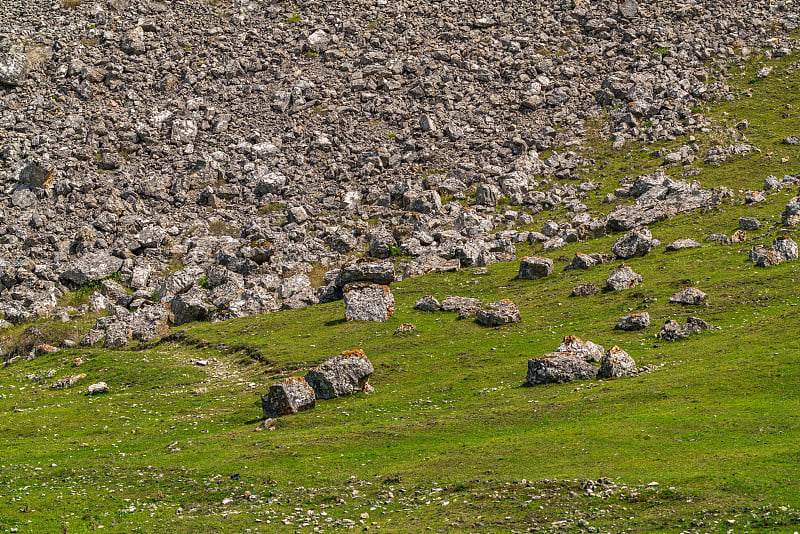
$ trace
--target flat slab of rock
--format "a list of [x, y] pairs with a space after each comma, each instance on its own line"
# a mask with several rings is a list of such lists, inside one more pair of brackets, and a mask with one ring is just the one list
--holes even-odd
[[604, 348], [600, 345], [594, 343], [588, 340], [584, 341], [579, 337], [574, 335], [570, 335], [564, 337], [562, 342], [556, 350], [556, 352], [561, 352], [573, 354], [578, 356], [589, 362], [600, 362], [604, 353]]
[[328, 399], [351, 394], [357, 391], [364, 391], [370, 377], [374, 373], [374, 368], [370, 361], [362, 350], [358, 349], [343, 352], [339, 355], [308, 371], [304, 379], [313, 389], [317, 399]]
[[511, 301], [507, 299], [503, 299], [499, 301], [487, 304], [487, 309], [481, 309], [476, 312], [476, 319], [479, 324], [486, 326], [498, 326], [506, 324], [517, 323], [521, 321], [520, 313], [518, 307]]
[[383, 285], [390, 285], [395, 279], [394, 265], [388, 261], [370, 262], [350, 263], [342, 267], [337, 277], [336, 285], [342, 288], [348, 284], [356, 282], [368, 282]]
[[262, 410], [265, 418], [272, 418], [292, 414], [303, 411], [312, 409], [315, 405], [316, 399], [315, 394], [313, 389], [303, 377], [290, 377], [281, 380], [270, 386], [268, 393], [262, 396]]
[[122, 268], [123, 260], [105, 253], [91, 253], [83, 256], [73, 262], [59, 277], [59, 281], [63, 284], [69, 287], [81, 287], [93, 282], [98, 282], [118, 271]]
[[644, 256], [648, 253], [654, 245], [654, 241], [650, 230], [646, 227], [642, 227], [630, 231], [623, 236], [617, 239], [612, 246], [611, 250], [618, 258], [625, 259]]
[[542, 278], [547, 276], [553, 272], [553, 259], [536, 256], [529, 256], [521, 259], [518, 277], [521, 279], [530, 279], [530, 280]]
[[477, 298], [454, 296], [449, 296], [442, 300], [441, 306], [442, 311], [460, 311], [463, 309], [470, 309], [476, 311], [483, 306], [482, 302]]
[[676, 240], [666, 246], [666, 251], [676, 251], [693, 248], [697, 248], [702, 246], [701, 243], [692, 239], [686, 238]]
[[345, 316], [348, 321], [356, 320], [361, 321], [385, 322], [394, 314], [394, 297], [389, 287], [385, 285], [372, 283], [352, 283], [345, 286], [343, 291], [345, 304]]
[[616, 328], [625, 331], [635, 331], [643, 329], [650, 325], [650, 317], [648, 312], [639, 312], [621, 317], [618, 320]]
[[574, 287], [571, 292], [571, 296], [576, 297], [588, 297], [592, 296], [596, 294], [600, 291], [598, 287], [592, 283], [585, 283]]
[[635, 287], [642, 282], [642, 278], [640, 274], [635, 273], [631, 267], [623, 263], [622, 265], [612, 272], [606, 281], [607, 286], [613, 290], [623, 290]]
[[625, 351], [615, 345], [603, 355], [599, 371], [597, 376], [603, 378], [622, 377], [636, 372], [636, 364], [632, 357]]
[[106, 382], [99, 382], [94, 384], [89, 385], [87, 389], [87, 395], [93, 395], [105, 393], [109, 391], [109, 388]]
[[416, 301], [414, 308], [418, 310], [428, 312], [437, 311], [442, 308], [441, 304], [436, 298], [431, 295], [426, 296], [422, 297]]
[[579, 356], [569, 353], [554, 352], [539, 358], [528, 360], [527, 382], [532, 385], [551, 383], [564, 383], [574, 380], [589, 379], [597, 377], [598, 369]]
[[697, 305], [703, 302], [707, 298], [707, 294], [695, 287], [687, 287], [672, 295], [669, 300], [671, 302], [686, 305]]

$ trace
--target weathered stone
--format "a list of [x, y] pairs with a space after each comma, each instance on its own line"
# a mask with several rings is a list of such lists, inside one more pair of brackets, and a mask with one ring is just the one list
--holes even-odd
[[371, 283], [352, 283], [346, 285], [343, 290], [346, 311], [345, 315], [347, 320], [351, 321], [355, 320], [379, 322], [386, 322], [394, 312], [394, 298], [389, 286]]
[[501, 195], [501, 192], [498, 187], [492, 184], [480, 184], [476, 190], [476, 204], [488, 206], [497, 206]]
[[170, 310], [173, 314], [174, 318], [174, 324], [179, 325], [190, 322], [207, 320], [214, 309], [214, 306], [208, 302], [209, 295], [207, 291], [199, 287], [193, 287], [191, 290], [176, 296], [170, 301]]
[[772, 243], [771, 248], [774, 253], [780, 257], [782, 261], [789, 261], [798, 259], [798, 245], [789, 236], [785, 236], [775, 239]]
[[87, 389], [87, 395], [95, 395], [109, 392], [109, 388], [106, 382], [99, 382], [94, 384], [89, 385]]
[[390, 262], [355, 262], [347, 264], [341, 268], [336, 281], [337, 286], [341, 287], [354, 282], [370, 282], [375, 284], [388, 285], [394, 281], [395, 277], [394, 265]]
[[748, 234], [743, 230], [739, 229], [734, 231], [732, 235], [725, 240], [726, 244], [737, 244], [745, 242], [748, 240]]
[[572, 291], [570, 296], [575, 297], [588, 297], [592, 296], [596, 294], [600, 291], [599, 288], [592, 283], [586, 283], [573, 287]]
[[50, 188], [53, 183], [53, 169], [48, 165], [43, 165], [35, 160], [29, 159], [20, 169], [18, 175], [19, 182], [33, 188]]
[[414, 308], [423, 311], [428, 312], [437, 311], [441, 309], [441, 305], [439, 301], [434, 297], [430, 295], [422, 297], [416, 301]]
[[625, 264], [623, 264], [611, 273], [612, 274], [607, 278], [606, 283], [608, 287], [614, 290], [623, 290], [635, 287], [642, 282], [642, 276], [634, 272], [632, 268]]
[[618, 10], [620, 15], [626, 18], [631, 19], [636, 17], [638, 13], [638, 3], [634, 0], [622, 0], [618, 5]]
[[93, 282], [98, 282], [120, 270], [123, 263], [122, 259], [103, 253], [91, 253], [83, 256], [77, 260], [73, 261], [68, 268], [59, 277], [59, 281], [63, 284], [69, 287], [81, 287]]
[[86, 373], [78, 373], [80, 374], [68, 376], [57, 380], [52, 383], [50, 387], [54, 389], [63, 389], [68, 388], [73, 386], [81, 380], [86, 377]]
[[780, 264], [783, 260], [782, 256], [774, 251], [765, 248], [759, 245], [750, 250], [749, 255], [749, 260], [753, 262], [760, 267], [765, 267], [774, 266]]
[[580, 253], [576, 253], [576, 254], [568, 265], [563, 270], [575, 270], [579, 269], [584, 270], [597, 265], [598, 261], [594, 258], [586, 254]]
[[580, 357], [573, 354], [556, 352], [547, 354], [543, 357], [528, 360], [527, 382], [532, 385], [551, 383], [562, 383], [574, 380], [595, 378], [598, 372], [597, 368]]
[[271, 385], [267, 394], [262, 396], [262, 410], [265, 418], [271, 418], [278, 417], [312, 409], [315, 405], [316, 399], [314, 390], [303, 377], [290, 377], [281, 380]]
[[128, 318], [128, 322], [131, 332], [132, 339], [144, 342], [152, 341], [164, 335], [169, 332], [170, 325], [174, 322], [174, 318], [169, 308], [166, 304], [158, 303], [147, 303], [142, 305], [139, 309]]
[[397, 243], [395, 239], [389, 231], [383, 228], [381, 228], [372, 233], [369, 243], [369, 255], [376, 258], [386, 258], [390, 257], [397, 247]]
[[711, 328], [713, 326], [705, 321], [697, 317], [689, 316], [683, 328], [687, 332], [691, 332], [700, 333]]
[[80, 342], [80, 346], [92, 346], [100, 342], [104, 338], [105, 334], [104, 330], [95, 329], [91, 329], [84, 335]]
[[738, 221], [740, 229], [747, 231], [754, 231], [760, 229], [760, 222], [757, 218], [753, 217], [740, 217]]
[[107, 326], [105, 331], [104, 342], [104, 347], [110, 349], [117, 349], [127, 344], [130, 340], [130, 329], [128, 325], [122, 322], [115, 322]]
[[343, 352], [339, 355], [310, 370], [305, 376], [305, 380], [313, 389], [317, 399], [328, 399], [351, 394], [357, 391], [363, 391], [374, 370], [373, 366], [362, 350], [358, 349]]
[[476, 319], [478, 323], [487, 326], [497, 326], [505, 324], [516, 323], [522, 321], [518, 307], [513, 302], [508, 299], [504, 299], [486, 305], [488, 309], [481, 309], [476, 312]]
[[653, 240], [652, 235], [647, 227], [643, 227], [632, 230], [616, 240], [612, 246], [611, 250], [618, 258], [625, 259], [643, 256], [647, 254], [653, 246]]
[[579, 337], [574, 335], [564, 336], [562, 343], [556, 348], [556, 352], [563, 352], [573, 354], [578, 356], [589, 362], [599, 362], [604, 354], [604, 347], [587, 340], [585, 341]]
[[687, 249], [692, 248], [697, 248], [702, 246], [700, 242], [692, 239], [685, 238], [676, 240], [666, 246], [666, 251], [675, 251]]
[[552, 273], [554, 265], [552, 259], [538, 256], [530, 256], [521, 258], [518, 276], [521, 279], [529, 279], [531, 280], [545, 277]]
[[681, 327], [677, 321], [673, 320], [668, 320], [656, 336], [659, 339], [666, 341], [676, 341], [687, 338], [689, 333]]
[[5, 54], [0, 55], [0, 83], [13, 86], [17, 86], [22, 83], [28, 71], [29, 65], [27, 58], [24, 54], [16, 52], [10, 52]]
[[417, 329], [415, 325], [411, 323], [402, 323], [394, 330], [394, 335], [401, 335], [410, 333], [417, 332]]
[[620, 330], [629, 331], [634, 331], [644, 329], [650, 325], [650, 317], [648, 312], [638, 312], [626, 316], [620, 317], [618, 320], [616, 328]]
[[459, 311], [466, 308], [475, 310], [476, 311], [482, 307], [482, 302], [477, 298], [454, 296], [449, 296], [442, 300], [441, 305], [442, 311]]
[[609, 378], [626, 376], [636, 371], [636, 366], [635, 362], [627, 352], [615, 345], [604, 354], [597, 376], [601, 378]]
[[687, 287], [672, 295], [669, 300], [671, 302], [686, 305], [697, 305], [707, 298], [707, 294], [695, 287]]

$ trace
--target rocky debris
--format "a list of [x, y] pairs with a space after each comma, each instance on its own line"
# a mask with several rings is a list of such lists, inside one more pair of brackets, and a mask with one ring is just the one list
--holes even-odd
[[170, 300], [170, 310], [173, 314], [174, 318], [174, 324], [179, 325], [195, 321], [203, 321], [209, 319], [211, 314], [215, 308], [208, 302], [209, 296], [209, 292], [200, 287], [193, 287], [191, 290], [176, 296]]
[[128, 343], [131, 339], [131, 331], [129, 325], [124, 322], [113, 322], [107, 326], [105, 330], [103, 343], [105, 348], [112, 349], [117, 349], [122, 347]]
[[87, 394], [91, 396], [91, 395], [95, 395], [109, 392], [109, 387], [106, 382], [99, 382], [94, 384], [89, 385], [87, 389]]
[[647, 227], [640, 227], [632, 230], [616, 240], [612, 246], [611, 250], [619, 259], [626, 259], [634, 257], [638, 257], [646, 255], [654, 245], [652, 234]]
[[358, 349], [343, 352], [339, 355], [308, 371], [305, 376], [305, 381], [312, 387], [317, 399], [328, 399], [351, 394], [357, 391], [364, 391], [367, 387], [368, 380], [374, 371], [374, 367], [362, 350]]
[[783, 139], [781, 143], [788, 145], [800, 145], [800, 137], [798, 136], [790, 136]]
[[570, 335], [564, 337], [561, 343], [555, 351], [573, 354], [580, 357], [589, 362], [599, 362], [604, 354], [604, 349], [603, 347], [588, 340], [584, 341], [579, 337], [574, 335]]
[[612, 378], [626, 376], [635, 373], [637, 370], [635, 362], [627, 352], [615, 345], [607, 351], [603, 355], [600, 367], [597, 374], [598, 378]]
[[532, 280], [545, 277], [552, 273], [553, 269], [553, 260], [549, 258], [534, 256], [529, 256], [521, 259], [518, 276], [521, 279], [528, 279]]
[[745, 204], [753, 204], [762, 202], [766, 200], [765, 194], [761, 191], [746, 191], [745, 194]]
[[774, 240], [769, 250], [759, 245], [750, 250], [749, 255], [750, 260], [760, 267], [776, 266], [785, 261], [797, 260], [798, 256], [798, 245], [789, 236], [783, 236]]
[[795, 186], [800, 182], [800, 173], [793, 175], [784, 175], [782, 179], [780, 179], [773, 175], [769, 175], [765, 178], [763, 186], [764, 191], [774, 190], [778, 190]]
[[483, 307], [483, 303], [477, 298], [454, 296], [449, 296], [441, 301], [441, 311], [458, 311], [460, 314], [466, 311], [474, 314]]
[[600, 289], [592, 283], [585, 283], [574, 287], [571, 292], [570, 296], [575, 297], [589, 297], [599, 293]]
[[699, 305], [707, 298], [707, 294], [695, 287], [687, 287], [680, 290], [671, 296], [669, 300], [672, 303], [676, 303], [684, 305]]
[[758, 148], [746, 143], [738, 143], [724, 146], [720, 145], [711, 147], [707, 152], [705, 159], [705, 163], [715, 166], [719, 166], [727, 159], [734, 156], [744, 156], [749, 154], [754, 151], [761, 152]]
[[348, 321], [357, 320], [361, 321], [384, 322], [388, 320], [394, 312], [394, 297], [389, 287], [381, 284], [357, 282], [348, 284], [343, 289], [345, 305], [345, 316]]
[[642, 282], [642, 278], [640, 274], [635, 273], [631, 267], [623, 263], [623, 264], [613, 271], [606, 281], [607, 286], [613, 290], [619, 290], [630, 289], [636, 286]]
[[73, 261], [69, 267], [60, 274], [59, 281], [63, 284], [69, 287], [81, 287], [94, 282], [99, 282], [121, 269], [123, 264], [123, 260], [105, 253], [89, 253]]
[[279, 380], [269, 387], [268, 393], [261, 397], [263, 414], [265, 418], [273, 418], [293, 414], [298, 412], [312, 409], [317, 404], [314, 390], [303, 377], [290, 377]]
[[417, 329], [415, 325], [411, 323], [402, 323], [394, 330], [394, 335], [402, 335], [417, 332]]
[[668, 320], [656, 336], [659, 339], [666, 341], [676, 341], [687, 338], [690, 333], [683, 329], [677, 321], [673, 320]]
[[486, 308], [477, 310], [475, 314], [477, 322], [484, 326], [498, 326], [506, 324], [517, 323], [521, 321], [520, 313], [517, 305], [508, 299], [501, 299], [503, 300], [487, 304]]
[[579, 356], [568, 353], [553, 352], [539, 358], [528, 360], [527, 382], [531, 385], [569, 382], [573, 380], [590, 379], [597, 377], [598, 368], [589, 363]]
[[740, 217], [738, 221], [739, 227], [741, 230], [750, 231], [754, 231], [760, 229], [760, 222], [757, 218], [753, 217]]
[[86, 377], [86, 373], [80, 373], [76, 375], [72, 375], [56, 380], [49, 386], [53, 389], [64, 389], [69, 388], [73, 386], [81, 380]]
[[442, 307], [439, 301], [433, 296], [428, 295], [422, 297], [416, 301], [414, 308], [421, 311], [428, 312], [439, 311]]
[[644, 329], [650, 325], [650, 317], [648, 312], [637, 312], [619, 318], [617, 322], [616, 328], [625, 331], [635, 331]]
[[683, 239], [678, 239], [670, 243], [666, 246], [666, 251], [676, 251], [693, 248], [698, 248], [702, 246], [701, 243], [693, 239], [685, 238], [681, 238]]

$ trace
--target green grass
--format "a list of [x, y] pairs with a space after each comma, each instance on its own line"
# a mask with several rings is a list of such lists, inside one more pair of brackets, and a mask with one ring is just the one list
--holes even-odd
[[[781, 57], [773, 79], [752, 81], [753, 97], [713, 107], [709, 112], [720, 121], [750, 120], [749, 142], [771, 149], [713, 167], [697, 162], [701, 184], [730, 186], [738, 194], [716, 209], [676, 216], [650, 227], [661, 242], [735, 231], [740, 216], [757, 216], [764, 226], [742, 245], [703, 244], [701, 248], [667, 254], [662, 247], [645, 257], [626, 261], [645, 278], [638, 288], [581, 299], [568, 297], [572, 286], [589, 281], [601, 286], [616, 263], [581, 271], [562, 271], [574, 253], [608, 251], [616, 236], [571, 245], [547, 254], [557, 266], [551, 277], [534, 281], [516, 279], [518, 262], [490, 266], [485, 276], [468, 270], [405, 281], [394, 286], [397, 313], [386, 323], [347, 323], [342, 302], [213, 324], [191, 324], [158, 342], [117, 351], [79, 348], [18, 362], [0, 371], [0, 530], [31, 532], [185, 532], [332, 532], [352, 530], [465, 532], [588, 531], [589, 526], [604, 532], [792, 532], [800, 529], [800, 461], [796, 453], [800, 432], [799, 294], [792, 290], [800, 279], [800, 260], [761, 270], [746, 260], [752, 244], [769, 244], [780, 232], [780, 213], [794, 190], [770, 192], [765, 202], [746, 207], [738, 190], [759, 187], [765, 175], [795, 173], [797, 148], [778, 144], [792, 129], [792, 117], [778, 116], [780, 106], [797, 101], [799, 92], [782, 93], [798, 81], [781, 76], [789, 61]], [[318, 402], [315, 410], [279, 419], [272, 430], [262, 429], [259, 397], [275, 379], [297, 373], [346, 349], [363, 348], [375, 366], [374, 393]], [[638, 363], [657, 370], [636, 377], [525, 387], [526, 360], [551, 351], [569, 334], [627, 350]], [[507, 297], [519, 304], [523, 321], [509, 327], [485, 328], [450, 313], [422, 313], [412, 307], [425, 294], [475, 296], [487, 302]], [[585, 201], [593, 209], [612, 209], [599, 201], [626, 174], [637, 176], [659, 167], [661, 160], [635, 147], [620, 153], [599, 145], [592, 177], [604, 186]], [[667, 319], [683, 320], [692, 313], [719, 327], [677, 343], [661, 342], [653, 336]], [[670, 294], [692, 284], [709, 294], [707, 305], [689, 308], [669, 303]], [[646, 309], [653, 324], [642, 332], [614, 331], [617, 317]], [[71, 390], [50, 390], [51, 381], [80, 372], [88, 375]], [[108, 395], [85, 396], [86, 385], [103, 380], [112, 388]], [[414, 322], [418, 334], [394, 337], [394, 329], [402, 322]], [[608, 477], [609, 485], [587, 494], [583, 482]], [[704, 148], [721, 141], [711, 132], [697, 142]], [[518, 256], [538, 252], [528, 244], [518, 246]], [[537, 215], [537, 221], [560, 216], [557, 211]], [[77, 356], [86, 362], [80, 367], [70, 366]]]

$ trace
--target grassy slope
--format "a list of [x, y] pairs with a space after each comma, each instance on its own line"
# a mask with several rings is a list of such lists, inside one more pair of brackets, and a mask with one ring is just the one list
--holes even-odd
[[[747, 262], [747, 245], [714, 245], [677, 253], [658, 251], [629, 262], [646, 280], [638, 289], [581, 299], [568, 298], [571, 287], [586, 280], [601, 285], [612, 266], [600, 266], [585, 272], [562, 272], [574, 252], [608, 251], [614, 237], [571, 245], [548, 255], [556, 260], [557, 271], [545, 281], [515, 280], [516, 263], [491, 266], [488, 275], [436, 274], [396, 285], [397, 314], [386, 324], [344, 323], [342, 303], [212, 325], [191, 325], [182, 338], [134, 351], [72, 350], [15, 364], [0, 373], [0, 530], [16, 528], [21, 532], [81, 532], [100, 527], [113, 532], [309, 532], [316, 523], [326, 531], [368, 527], [390, 532], [435, 531], [491, 532], [557, 529], [564, 520], [568, 532], [591, 526], [607, 531], [773, 531], [800, 529], [797, 443], [800, 436], [800, 377], [798, 319], [800, 261], [760, 270]], [[770, 80], [752, 80], [753, 97], [722, 106], [713, 112], [732, 123], [748, 117], [753, 132], [746, 135], [765, 151], [712, 168], [699, 163], [702, 183], [741, 189], [759, 187], [765, 175], [796, 172], [800, 150], [778, 142], [796, 131], [800, 89], [796, 72], [787, 79], [780, 73]], [[312, 411], [279, 420], [274, 431], [259, 431], [259, 395], [277, 377], [357, 346], [364, 349], [375, 365], [375, 393], [322, 402]], [[660, 365], [659, 371], [633, 378], [524, 388], [527, 359], [552, 351], [568, 333], [627, 349], [640, 365]], [[782, 208], [793, 193], [782, 190], [756, 206], [742, 206], [742, 196], [716, 210], [675, 217], [650, 228], [662, 242], [735, 230], [739, 216], [756, 215], [766, 226], [752, 238], [767, 245], [777, 234]], [[488, 301], [508, 296], [521, 306], [522, 324], [489, 330], [446, 313], [428, 314], [412, 310], [414, 301], [424, 294], [476, 296]], [[605, 186], [591, 202], [615, 187], [622, 174], [640, 175], [661, 163], [632, 148], [629, 153], [606, 153], [605, 168], [592, 175]], [[653, 336], [667, 318], [684, 319], [691, 312], [721, 328], [677, 343], [660, 343]], [[88, 375], [79, 388], [58, 391], [37, 385], [25, 375], [56, 369], [56, 378], [80, 371]], [[668, 302], [669, 295], [689, 283], [709, 293], [709, 305], [690, 310]], [[617, 316], [647, 308], [654, 324], [641, 334], [613, 331]], [[616, 485], [606, 498], [585, 496], [579, 482], [608, 476]], [[92, 398], [82, 395], [86, 384], [101, 380], [110, 383], [111, 394]], [[400, 322], [414, 322], [419, 335], [395, 337], [391, 334]], [[210, 358], [207, 368], [191, 364], [191, 358]], [[87, 362], [76, 370], [68, 365], [77, 355]], [[775, 62], [785, 69], [791, 58]]]

